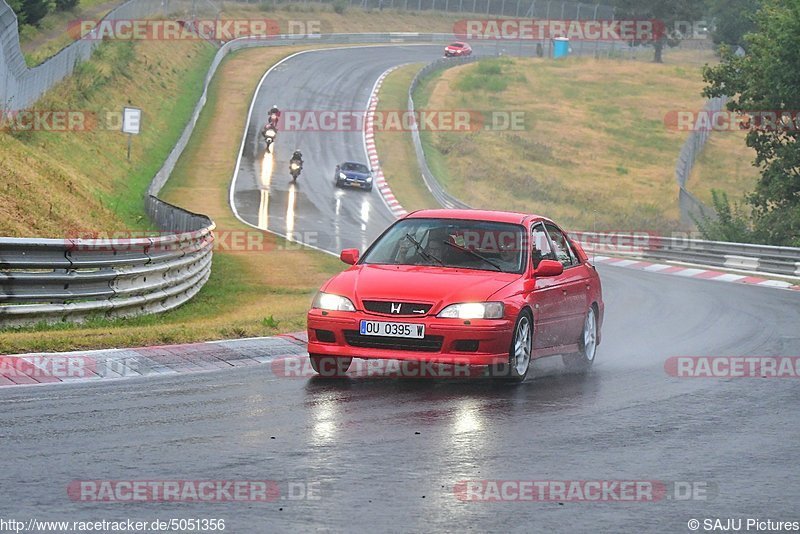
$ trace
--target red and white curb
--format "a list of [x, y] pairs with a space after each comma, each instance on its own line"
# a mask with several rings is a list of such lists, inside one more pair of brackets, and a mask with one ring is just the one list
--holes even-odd
[[403, 65], [399, 65], [386, 70], [377, 80], [373, 88], [365, 117], [364, 140], [366, 150], [370, 165], [374, 172], [374, 176], [375, 184], [384, 201], [395, 217], [402, 217], [408, 213], [402, 206], [393, 193], [386, 180], [381, 169], [375, 143], [374, 130], [374, 119], [375, 113], [378, 103], [378, 94], [383, 82], [387, 75]]
[[107, 349], [58, 353], [36, 353], [0, 356], [0, 390], [4, 386], [34, 386], [123, 379], [150, 376], [207, 372], [269, 363], [288, 358], [307, 358], [306, 332], [283, 334], [271, 337], [253, 338], [125, 349]]
[[774, 280], [753, 276], [728, 273], [705, 268], [698, 268], [656, 263], [634, 259], [628, 259], [598, 255], [593, 258], [593, 263], [600, 263], [617, 267], [622, 267], [663, 274], [699, 279], [733, 283], [737, 283], [781, 289], [800, 290], [800, 286], [784, 281]]

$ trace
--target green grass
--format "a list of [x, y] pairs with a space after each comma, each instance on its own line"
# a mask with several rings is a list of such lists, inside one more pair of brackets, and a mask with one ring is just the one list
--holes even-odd
[[[503, 58], [454, 67], [431, 75], [422, 82], [414, 95], [418, 106], [432, 109], [511, 110], [525, 113], [525, 126], [520, 130], [495, 131], [484, 129], [469, 133], [424, 131], [421, 137], [429, 166], [452, 195], [475, 207], [509, 209], [546, 214], [570, 228], [616, 231], [650, 231], [667, 232], [681, 228], [674, 175], [675, 160], [688, 133], [668, 130], [663, 117], [672, 110], [698, 110], [703, 106], [701, 64], [690, 61], [662, 65], [642, 62], [572, 58], [561, 62], [526, 58]], [[690, 190], [703, 192], [709, 183], [735, 197], [754, 185], [756, 174], [748, 172], [747, 150], [730, 137], [723, 134], [714, 137], [722, 145], [713, 161], [701, 158], [697, 178], [690, 179]], [[501, 78], [503, 89], [495, 92], [487, 81], [492, 76]]]
[[[376, 145], [384, 175], [397, 199], [406, 210], [410, 211], [426, 208], [439, 207], [425, 187], [416, 159], [416, 155], [411, 137], [406, 131], [383, 131], [376, 129], [375, 135]], [[386, 77], [379, 92], [377, 112], [402, 112], [407, 109], [409, 84], [423, 64], [413, 64], [396, 69]]]

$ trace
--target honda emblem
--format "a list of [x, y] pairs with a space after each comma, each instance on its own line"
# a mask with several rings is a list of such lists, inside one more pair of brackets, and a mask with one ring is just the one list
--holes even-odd
[[390, 309], [391, 313], [395, 314], [399, 314], [401, 311], [401, 303], [391, 303], [391, 307]]

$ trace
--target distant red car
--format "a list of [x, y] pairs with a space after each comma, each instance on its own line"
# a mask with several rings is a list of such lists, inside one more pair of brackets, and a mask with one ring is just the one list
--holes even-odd
[[472, 54], [472, 49], [470, 45], [466, 43], [462, 42], [455, 42], [448, 45], [444, 48], [444, 53], [445, 57], [468, 56]]
[[344, 249], [339, 258], [353, 266], [327, 281], [318, 293], [307, 316], [309, 356], [314, 370], [329, 375], [332, 367], [338, 375], [347, 371], [353, 358], [405, 360], [487, 366], [491, 375], [519, 382], [526, 377], [532, 358], [561, 354], [567, 367], [584, 371], [594, 362], [604, 311], [599, 275], [582, 249], [551, 221], [540, 216], [509, 212], [470, 210], [423, 210], [409, 214], [389, 227], [360, 258], [358, 249]]

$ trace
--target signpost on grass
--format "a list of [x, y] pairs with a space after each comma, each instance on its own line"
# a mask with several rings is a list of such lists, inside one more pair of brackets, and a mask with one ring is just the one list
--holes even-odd
[[123, 111], [122, 132], [128, 134], [127, 158], [130, 162], [131, 147], [132, 141], [132, 136], [140, 134], [141, 122], [141, 116], [142, 112], [140, 108], [124, 107]]

